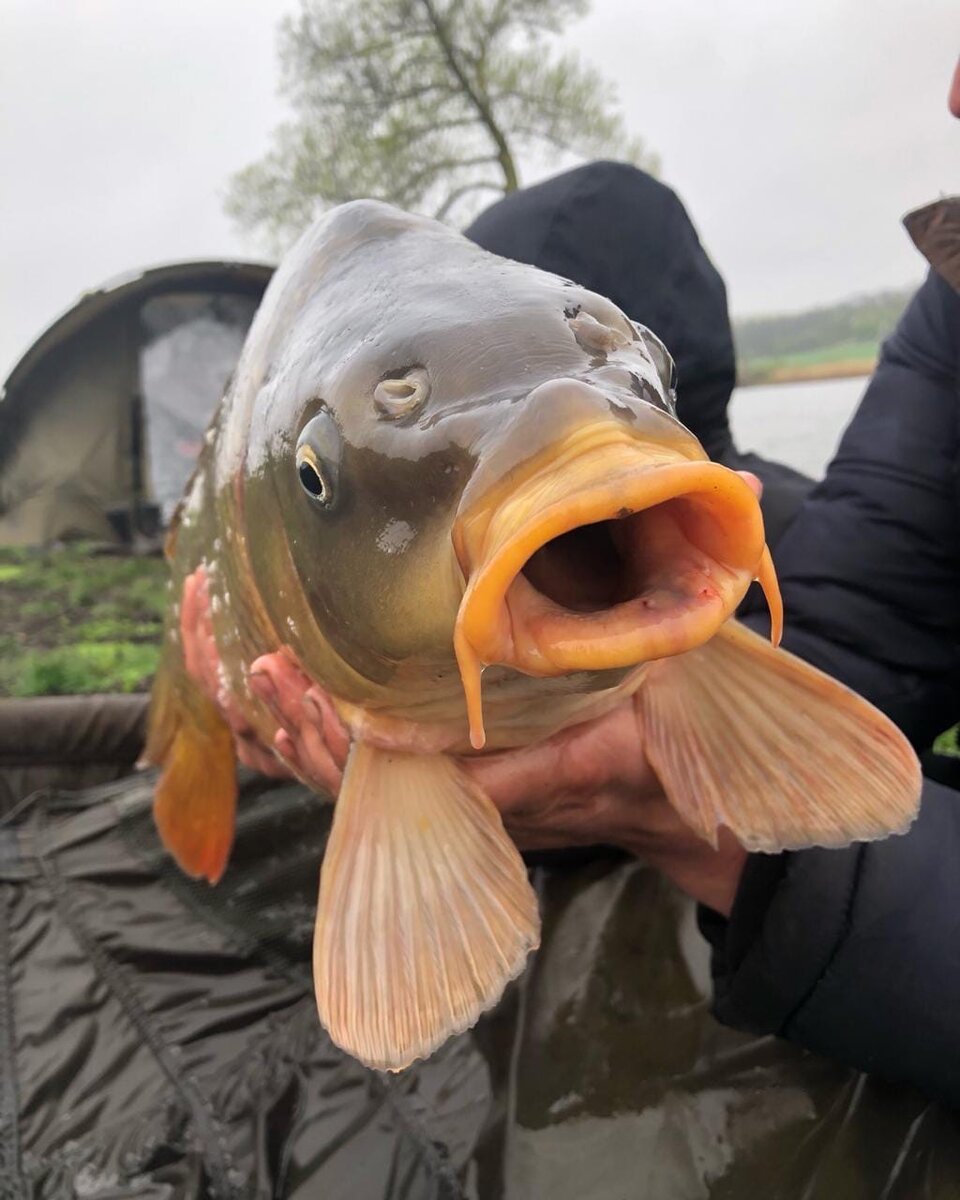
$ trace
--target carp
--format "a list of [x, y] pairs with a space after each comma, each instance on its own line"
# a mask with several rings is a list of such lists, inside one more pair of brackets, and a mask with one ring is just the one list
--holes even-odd
[[[321, 870], [314, 953], [318, 1015], [336, 1043], [371, 1067], [399, 1070], [476, 1021], [522, 969], [539, 936], [538, 907], [524, 865], [493, 804], [457, 765], [457, 755], [530, 744], [636, 696], [641, 708], [646, 752], [673, 806], [695, 831], [713, 844], [722, 824], [753, 850], [842, 845], [903, 830], [914, 816], [920, 789], [918, 762], [902, 734], [864, 700], [730, 619], [754, 578], [768, 594], [775, 642], [782, 614], [758, 502], [743, 478], [710, 460], [676, 416], [672, 359], [660, 340], [605, 299], [556, 276], [488, 254], [439, 223], [361, 200], [323, 216], [288, 253], [267, 290], [168, 537], [172, 596], [145, 757], [160, 767], [154, 811], [161, 838], [182, 868], [215, 884], [225, 868], [233, 835], [236, 763], [224, 706], [237, 707], [265, 747], [274, 745], [278, 724], [249, 682], [259, 656], [281, 651], [330, 695], [353, 740]], [[184, 656], [184, 592], [200, 570], [205, 578], [219, 669], [216, 701]]]

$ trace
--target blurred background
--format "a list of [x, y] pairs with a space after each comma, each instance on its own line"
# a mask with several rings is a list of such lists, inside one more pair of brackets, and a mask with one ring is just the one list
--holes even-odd
[[624, 158], [650, 171], [678, 191], [727, 287], [735, 323], [739, 381], [730, 409], [738, 443], [819, 476], [859, 396], [877, 350], [923, 273], [923, 262], [899, 224], [903, 213], [956, 188], [960, 155], [944, 97], [957, 50], [956, 0], [919, 0], [906, 11], [896, 0], [814, 0], [802, 6], [771, 5], [761, 0], [679, 0], [657, 6], [629, 0], [375, 0], [359, 5], [327, 0], [266, 4], [249, 1], [7, 0], [0, 39], [0, 151], [4, 162], [0, 243], [0, 587], [0, 694], [140, 689], [149, 681], [162, 599], [163, 564], [103, 559], [89, 548], [151, 549], [184, 486], [201, 437], [278, 255], [324, 206], [358, 195], [376, 195], [462, 226], [499, 195], [594, 157]]

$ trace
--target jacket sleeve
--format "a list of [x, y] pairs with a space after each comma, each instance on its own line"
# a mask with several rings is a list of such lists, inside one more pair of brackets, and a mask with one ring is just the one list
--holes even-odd
[[960, 795], [929, 780], [925, 782], [920, 816], [908, 834], [843, 850], [812, 850], [775, 856], [750, 855], [729, 922], [706, 909], [700, 909], [700, 927], [713, 946], [714, 1014], [724, 1023], [758, 1033], [775, 1034], [858, 1069], [918, 1087], [928, 1095], [960, 1108], [960, 870]]
[[[880, 363], [823, 483], [816, 489], [784, 536], [776, 554], [787, 616], [786, 647], [864, 694], [900, 724], [919, 748], [960, 717], [960, 505], [958, 501], [960, 297], [931, 274], [884, 347]], [[713, 946], [714, 1012], [725, 1023], [756, 1032], [773, 1033], [863, 1070], [916, 1085], [927, 1094], [960, 1107], [960, 830], [960, 794], [927, 779], [918, 820], [906, 835], [867, 845], [749, 858], [729, 921], [701, 909], [701, 927]]]

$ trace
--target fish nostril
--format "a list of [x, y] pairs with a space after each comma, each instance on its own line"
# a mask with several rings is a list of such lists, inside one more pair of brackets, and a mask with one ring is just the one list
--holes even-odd
[[631, 340], [622, 331], [601, 322], [591, 315], [581, 310], [567, 320], [579, 345], [588, 352], [606, 354], [625, 348]]
[[422, 408], [430, 393], [430, 382], [426, 372], [421, 368], [412, 368], [402, 375], [381, 379], [374, 390], [374, 403], [379, 415], [390, 418], [402, 418], [411, 416]]

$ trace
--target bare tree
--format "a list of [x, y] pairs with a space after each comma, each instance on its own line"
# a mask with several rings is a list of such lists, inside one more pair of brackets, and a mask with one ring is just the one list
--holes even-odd
[[519, 187], [518, 153], [574, 153], [586, 156], [615, 156], [655, 171], [657, 161], [627, 135], [610, 87], [575, 55], [559, 53], [554, 38], [573, 19], [586, 13], [588, 0], [302, 0], [299, 16], [285, 19], [280, 28], [281, 89], [295, 117], [276, 131], [274, 146], [263, 159], [233, 176], [225, 207], [243, 228], [261, 230], [277, 246], [306, 226], [325, 207], [358, 197], [374, 197], [443, 218], [468, 215], [484, 200]]

